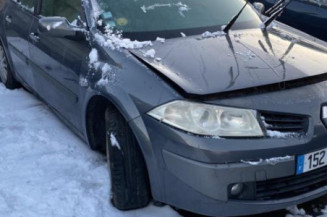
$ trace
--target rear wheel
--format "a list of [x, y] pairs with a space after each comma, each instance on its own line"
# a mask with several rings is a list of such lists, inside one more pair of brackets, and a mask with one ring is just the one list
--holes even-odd
[[4, 49], [2, 45], [0, 43], [0, 79], [3, 84], [9, 89], [14, 89], [18, 87], [18, 83], [13, 76], [12, 72], [10, 70], [8, 60], [4, 51]]
[[111, 178], [112, 204], [118, 209], [123, 210], [127, 210], [145, 207], [150, 202], [150, 191], [147, 171], [141, 150], [140, 149], [136, 139], [128, 124], [118, 110], [112, 107], [109, 107], [106, 112], [106, 134], [107, 154], [108, 166]]

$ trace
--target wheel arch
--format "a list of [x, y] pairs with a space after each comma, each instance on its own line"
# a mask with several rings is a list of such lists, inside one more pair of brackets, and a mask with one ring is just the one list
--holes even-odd
[[[92, 148], [94, 148], [94, 142], [90, 134], [90, 124], [92, 124], [92, 118], [102, 118], [102, 120], [106, 120], [104, 118], [105, 111], [109, 105], [113, 106], [115, 108], [120, 112], [127, 122], [131, 122], [134, 119], [141, 116], [141, 115], [130, 95], [117, 86], [111, 88], [108, 84], [108, 87], [104, 87], [104, 89], [98, 90], [90, 88], [86, 91], [86, 95], [84, 108], [83, 117], [84, 130], [86, 138]], [[131, 127], [135, 136], [136, 133], [130, 123], [130, 127]]]
[[[92, 145], [101, 143], [105, 144], [105, 133], [102, 137], [104, 136], [104, 140], [94, 141], [95, 135], [89, 132], [91, 131], [90, 124], [93, 122], [87, 122], [90, 117], [91, 113], [99, 111], [103, 112], [103, 116], [106, 110], [105, 106], [110, 105], [114, 106], [124, 117], [128, 122], [131, 129], [138, 142], [139, 147], [141, 151], [146, 165], [148, 176], [150, 182], [150, 186], [152, 197], [159, 201], [163, 201], [164, 193], [162, 190], [159, 190], [158, 186], [162, 186], [162, 180], [158, 178], [158, 174], [156, 174], [157, 168], [156, 158], [153, 151], [151, 142], [150, 142], [147, 130], [143, 121], [140, 114], [136, 117], [131, 119], [131, 114], [126, 114], [124, 109], [121, 108], [121, 104], [114, 100], [113, 101], [113, 97], [109, 97], [105, 95], [97, 93], [91, 96], [87, 102], [85, 113], [85, 125], [87, 140], [92, 149], [98, 150], [100, 149], [96, 149], [96, 145], [92, 147]], [[105, 122], [99, 125], [105, 126]], [[103, 121], [105, 121], [104, 116], [103, 117]], [[123, 106], [128, 106], [127, 104]], [[96, 107], [100, 105], [100, 107]], [[101, 131], [105, 132], [105, 130]]]

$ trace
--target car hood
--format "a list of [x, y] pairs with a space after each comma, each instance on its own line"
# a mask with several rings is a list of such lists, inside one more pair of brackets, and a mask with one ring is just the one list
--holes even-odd
[[202, 36], [198, 36], [182, 38], [168, 39], [164, 43], [156, 41], [153, 46], [156, 58], [146, 57], [146, 50], [139, 50], [129, 51], [141, 61], [163, 76], [187, 94], [202, 95], [230, 92], [269, 85], [273, 84], [284, 85], [288, 82], [323, 75], [327, 74], [327, 51], [326, 47], [323, 43], [315, 41], [313, 38], [300, 36], [280, 29], [275, 28], [268, 31], [257, 29], [238, 31], [233, 31], [228, 35], [220, 36], [213, 38], [202, 38]]

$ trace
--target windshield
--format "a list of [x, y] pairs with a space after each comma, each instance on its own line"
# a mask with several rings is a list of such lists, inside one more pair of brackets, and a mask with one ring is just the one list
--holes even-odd
[[[216, 31], [221, 30], [221, 26], [225, 25], [239, 12], [246, 2], [243, 0], [155, 0], [97, 0], [93, 3], [97, 3], [96, 7], [100, 7], [101, 13], [99, 18], [101, 26], [108, 26], [114, 29], [123, 31], [123, 35], [138, 39], [152, 39], [158, 36], [167, 38], [176, 37], [183, 35], [191, 35], [200, 34], [206, 31]], [[240, 28], [249, 28], [258, 27], [261, 21], [251, 6], [247, 6], [233, 27], [233, 29]]]

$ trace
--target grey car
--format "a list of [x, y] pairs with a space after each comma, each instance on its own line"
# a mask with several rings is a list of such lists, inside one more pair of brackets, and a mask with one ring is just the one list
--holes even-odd
[[93, 149], [107, 153], [108, 167], [111, 174], [112, 202], [120, 211], [144, 207], [152, 200], [196, 213], [212, 216], [234, 216], [268, 212], [311, 200], [327, 193], [327, 65], [327, 47], [326, 43], [277, 22], [266, 27], [258, 14], [251, 5], [242, 0], [178, 0], [159, 0], [155, 2], [147, 0], [84, 0], [0, 0], [0, 70], [1, 80], [7, 88], [12, 89], [22, 85], [41, 99], [78, 135]]

